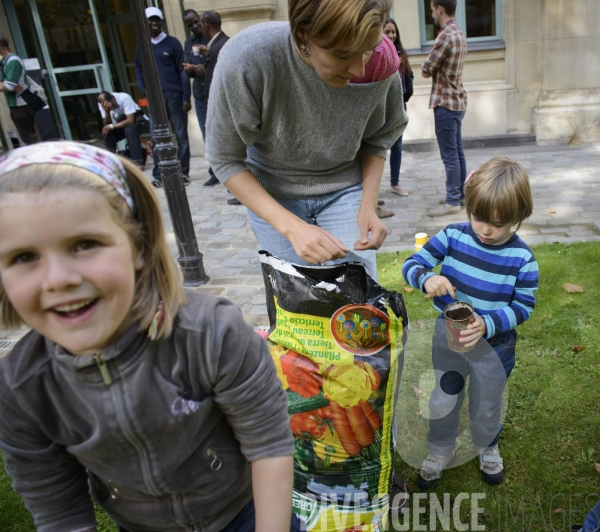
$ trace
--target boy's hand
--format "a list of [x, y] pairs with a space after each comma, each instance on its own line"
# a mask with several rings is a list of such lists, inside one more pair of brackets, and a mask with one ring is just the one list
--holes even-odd
[[467, 347], [471, 347], [475, 345], [479, 339], [485, 335], [486, 331], [486, 327], [485, 322], [482, 317], [475, 313], [474, 314], [474, 322], [470, 324], [464, 329], [461, 332], [460, 343]]
[[424, 284], [424, 287], [427, 294], [433, 297], [440, 297], [444, 296], [448, 294], [454, 299], [456, 299], [455, 287], [453, 287], [449, 280], [445, 277], [440, 275], [435, 275], [428, 278]]

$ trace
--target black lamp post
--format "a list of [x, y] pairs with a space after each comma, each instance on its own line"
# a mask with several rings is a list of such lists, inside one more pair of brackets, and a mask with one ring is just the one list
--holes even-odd
[[153, 50], [143, 0], [129, 0], [133, 17], [133, 22], [139, 55], [153, 121], [153, 138], [159, 159], [159, 167], [179, 252], [178, 260], [186, 286], [195, 286], [205, 284], [209, 279], [204, 269], [202, 255], [199, 251], [183, 181], [180, 163], [177, 157], [177, 150], [169, 126]]

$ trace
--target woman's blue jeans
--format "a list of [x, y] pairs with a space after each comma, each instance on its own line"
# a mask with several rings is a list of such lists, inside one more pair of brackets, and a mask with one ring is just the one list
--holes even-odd
[[430, 418], [428, 438], [428, 448], [431, 453], [442, 456], [450, 454], [455, 448], [455, 441], [458, 435], [461, 408], [464, 400], [466, 378], [470, 375], [469, 388], [469, 399], [470, 429], [472, 441], [479, 450], [497, 445], [502, 426], [500, 419], [502, 404], [502, 395], [509, 376], [515, 364], [515, 350], [517, 334], [514, 329], [496, 336], [487, 341], [481, 339], [471, 351], [464, 353], [456, 353], [449, 348], [445, 329], [445, 320], [441, 316], [436, 320], [435, 332], [432, 342], [432, 355], [434, 371], [436, 375], [436, 386], [430, 398]]
[[[286, 198], [275, 198], [282, 206], [309, 224], [317, 225], [342, 241], [346, 247], [350, 250], [345, 258], [329, 261], [325, 264], [332, 264], [350, 261], [362, 262], [367, 268], [371, 277], [377, 280], [376, 254], [374, 250], [362, 251], [354, 251], [354, 243], [361, 238], [356, 218], [362, 198], [362, 182], [342, 190], [308, 199]], [[266, 250], [282, 260], [302, 265], [310, 265], [297, 255], [290, 241], [281, 234], [264, 220], [248, 209], [249, 218], [254, 232], [261, 248]]]
[[392, 146], [390, 150], [390, 174], [391, 186], [395, 186], [399, 184], [399, 178], [402, 159], [402, 136], [400, 136], [396, 142]]

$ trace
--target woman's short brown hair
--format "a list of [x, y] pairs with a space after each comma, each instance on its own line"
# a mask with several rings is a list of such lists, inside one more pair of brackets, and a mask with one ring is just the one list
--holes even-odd
[[[186, 301], [182, 283], [182, 275], [167, 245], [159, 200], [152, 186], [138, 168], [128, 160], [120, 158], [126, 172], [126, 179], [132, 194], [136, 208], [136, 216], [112, 185], [94, 173], [71, 165], [51, 164], [34, 164], [17, 169], [0, 176], [0, 195], [13, 192], [38, 192], [66, 187], [78, 188], [98, 192], [107, 200], [115, 220], [129, 236], [133, 246], [144, 257], [144, 265], [137, 275], [133, 302], [129, 318], [140, 323], [140, 330], [148, 329], [157, 310], [159, 302], [163, 302], [164, 318], [158, 330], [156, 338], [167, 337], [172, 330], [173, 322], [180, 305]], [[12, 328], [20, 326], [23, 322], [8, 298], [0, 279], [0, 303], [3, 325]]]
[[466, 202], [466, 211], [470, 218], [471, 214], [479, 220], [489, 223], [495, 222], [517, 224], [517, 230], [523, 221], [531, 215], [533, 210], [533, 204], [529, 180], [527, 173], [521, 165], [506, 157], [494, 157], [480, 168], [470, 177], [465, 186]]
[[292, 36], [296, 45], [307, 44], [309, 40], [326, 49], [337, 47], [349, 53], [355, 53], [361, 51], [367, 41], [369, 32], [376, 27], [382, 28], [390, 10], [390, 0], [288, 0], [288, 7], [291, 31]]

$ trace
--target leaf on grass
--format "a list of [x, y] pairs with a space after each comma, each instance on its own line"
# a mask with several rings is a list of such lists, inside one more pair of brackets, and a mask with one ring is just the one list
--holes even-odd
[[558, 355], [558, 351], [554, 351], [552, 355], [552, 359], [555, 360], [556, 360], [556, 359]]
[[563, 284], [563, 289], [568, 293], [584, 293], [585, 291], [583, 287], [570, 283], [567, 283]]
[[388, 270], [386, 268], [381, 268], [383, 269], [380, 271], [385, 272]]
[[600, 475], [600, 464], [596, 463], [595, 465], [595, 469], [598, 475]]
[[561, 513], [563, 510], [563, 508], [557, 508], [552, 512], [555, 514]]
[[413, 288], [408, 286], [404, 286], [403, 289], [405, 292], [410, 293], [414, 291], [414, 289]]
[[416, 397], [419, 397], [422, 392], [423, 391], [413, 385], [412, 386], [412, 387]]
[[418, 410], [417, 412], [417, 416], [420, 417], [422, 416], [423, 412], [423, 410]]
[[577, 353], [585, 349], [585, 346], [578, 345], [574, 345], [573, 347], [572, 345], [572, 350], [576, 353]]
[[542, 354], [540, 350], [536, 350], [536, 353], [538, 357], [541, 356], [542, 356]]
[[420, 324], [419, 320], [415, 320], [415, 322], [413, 322], [413, 324], [416, 328], [420, 328], [419, 329], [423, 327], [421, 323]]

